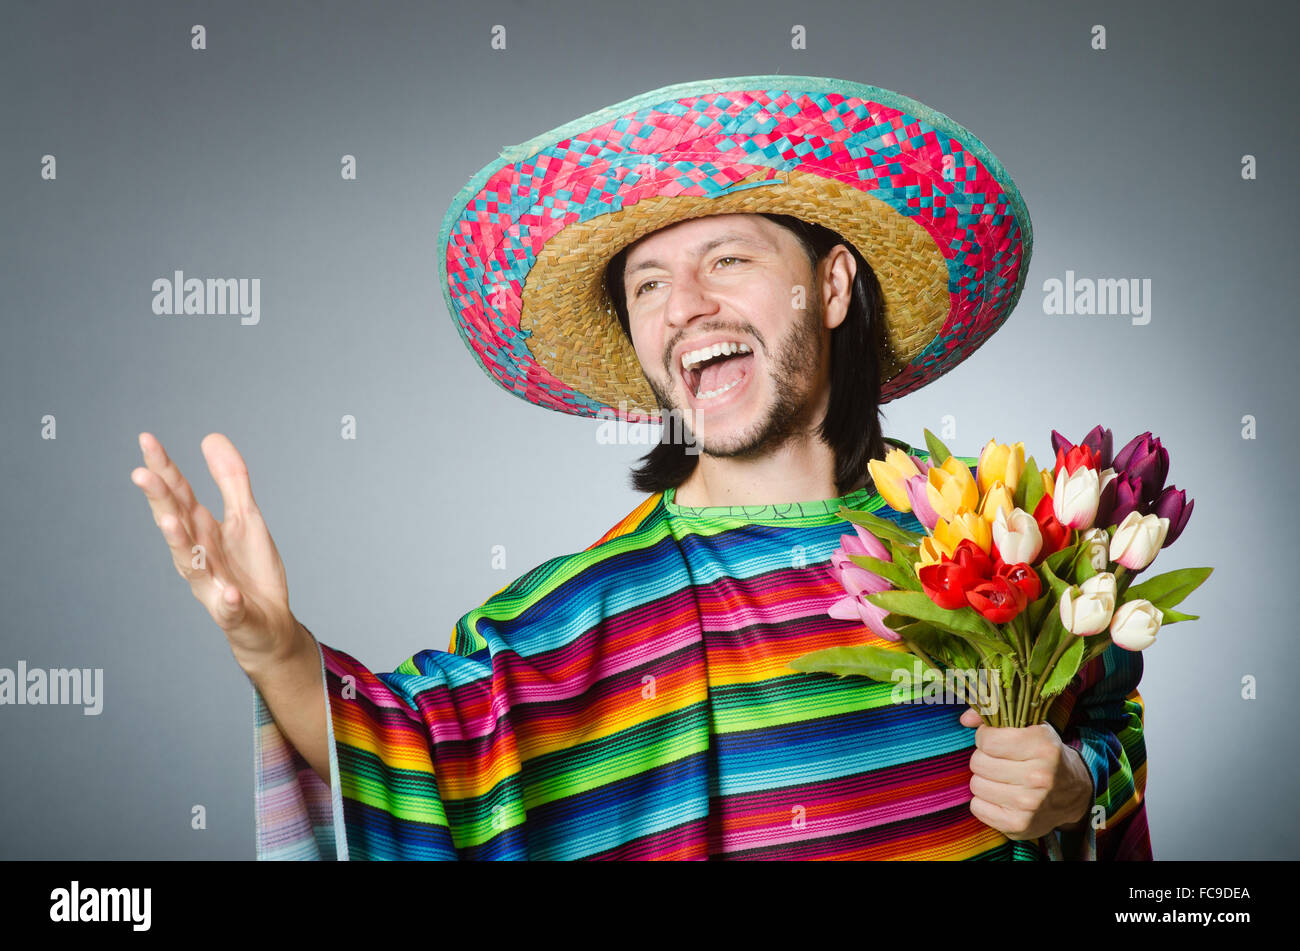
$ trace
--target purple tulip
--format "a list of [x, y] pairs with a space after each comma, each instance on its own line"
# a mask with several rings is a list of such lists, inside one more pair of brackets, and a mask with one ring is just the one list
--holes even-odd
[[1149, 431], [1136, 437], [1127, 444], [1114, 459], [1114, 467], [1117, 471], [1141, 480], [1140, 502], [1143, 507], [1148, 507], [1164, 487], [1169, 467], [1168, 451], [1163, 448], [1159, 438], [1153, 438]]
[[1106, 480], [1100, 491], [1097, 513], [1094, 522], [1095, 527], [1103, 527], [1118, 524], [1119, 520], [1113, 518], [1120, 478], [1116, 473]]
[[1194, 506], [1194, 501], [1187, 501], [1185, 490], [1179, 490], [1171, 484], [1156, 498], [1151, 507], [1151, 514], [1169, 519], [1169, 528], [1162, 546], [1167, 547], [1177, 539], [1185, 527]]
[[1099, 525], [1119, 525], [1130, 512], [1136, 511], [1141, 515], [1147, 514], [1142, 504], [1141, 494], [1143, 485], [1141, 479], [1119, 472], [1107, 487], [1114, 486], [1113, 506], [1105, 522], [1098, 522]]

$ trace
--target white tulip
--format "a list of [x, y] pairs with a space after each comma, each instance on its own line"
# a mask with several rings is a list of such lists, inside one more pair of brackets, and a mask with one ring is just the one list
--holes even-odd
[[1082, 537], [1091, 566], [1095, 571], [1104, 572], [1109, 566], [1109, 560], [1108, 556], [1110, 537], [1106, 530], [1102, 528], [1094, 527], [1086, 532]]
[[1070, 633], [1080, 636], [1096, 634], [1106, 629], [1112, 619], [1117, 591], [1116, 581], [1113, 573], [1101, 572], [1085, 580], [1082, 584], [1068, 587], [1062, 594], [1059, 609], [1062, 624]]
[[1110, 545], [1110, 559], [1132, 570], [1143, 570], [1153, 561], [1163, 544], [1169, 528], [1169, 519], [1150, 514], [1142, 516], [1136, 510], [1129, 513], [1118, 526]]
[[1018, 508], [1014, 508], [1010, 516], [1006, 515], [1005, 509], [999, 507], [991, 527], [992, 536], [1003, 561], [1010, 564], [1032, 564], [1042, 548], [1042, 537], [1038, 524], [1033, 515]]
[[1117, 646], [1130, 651], [1138, 651], [1143, 650], [1153, 644], [1163, 619], [1163, 612], [1146, 599], [1135, 599], [1125, 602], [1115, 611], [1110, 626], [1111, 639]]
[[1063, 466], [1057, 474], [1053, 492], [1053, 507], [1056, 518], [1069, 528], [1082, 530], [1092, 527], [1095, 520], [1100, 497], [1099, 474], [1097, 470], [1081, 465], [1070, 475]]

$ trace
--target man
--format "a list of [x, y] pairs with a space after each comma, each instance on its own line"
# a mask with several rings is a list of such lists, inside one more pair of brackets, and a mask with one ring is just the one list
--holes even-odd
[[[540, 564], [458, 621], [449, 651], [421, 650], [392, 673], [375, 675], [352, 657], [319, 643], [289, 610], [282, 565], [253, 500], [244, 463], [225, 436], [208, 435], [202, 448], [223, 496], [225, 523], [215, 523], [153, 437], [141, 434], [146, 467], [134, 471], [181, 572], [227, 635], [237, 661], [256, 687], [259, 858], [1039, 858], [1038, 836], [1060, 833], [1070, 857], [1149, 858], [1142, 793], [1140, 666], [1108, 650], [1060, 696], [1053, 725], [993, 731], [962, 707], [891, 703], [891, 685], [791, 672], [788, 661], [817, 648], [868, 641], [875, 634], [826, 613], [841, 593], [825, 565], [846, 526], [838, 507], [866, 508], [918, 531], [914, 518], [889, 510], [870, 484], [865, 461], [884, 456], [876, 410], [885, 389], [921, 385], [973, 350], [1006, 317], [1023, 282], [1029, 223], [1008, 179], [965, 177], [995, 211], [979, 226], [1004, 236], [1003, 249], [968, 267], [991, 287], [981, 302], [941, 297], [951, 273], [940, 248], [876, 195], [829, 204], [804, 163], [783, 165], [779, 181], [743, 165], [724, 191], [693, 197], [672, 181], [638, 192], [612, 136], [637, 133], [664, 168], [680, 169], [672, 150], [716, 171], [717, 154], [700, 161], [706, 144], [776, 141], [775, 114], [800, 122], [804, 142], [825, 144], [834, 128], [847, 151], [864, 141], [832, 116], [854, 115], [869, 129], [903, 105], [919, 115], [925, 107], [883, 90], [819, 79], [820, 93], [775, 93], [749, 77], [661, 89], [551, 132], [487, 167], [455, 200], [443, 228], [448, 298], [465, 340], [495, 380], [539, 405], [594, 415], [621, 396], [619, 414], [645, 416], [649, 390], [661, 417], [680, 414], [691, 438], [656, 446], [637, 476], [654, 493], [587, 549]], [[616, 182], [624, 213], [588, 207], [558, 229], [544, 209]], [[1001, 172], [978, 139], [930, 110], [927, 122]], [[919, 368], [909, 362], [945, 333], [963, 340]], [[811, 210], [856, 231], [853, 238], [787, 213]], [[205, 546], [208, 568], [191, 568], [192, 545]]]

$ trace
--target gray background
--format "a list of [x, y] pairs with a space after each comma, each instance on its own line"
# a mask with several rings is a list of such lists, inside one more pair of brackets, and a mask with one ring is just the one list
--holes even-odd
[[[645, 446], [597, 444], [595, 422], [538, 409], [499, 390], [474, 364], [450, 323], [437, 279], [437, 228], [453, 194], [502, 149], [610, 103], [677, 81], [769, 73], [843, 77], [907, 93], [974, 129], [1020, 183], [1037, 241], [1023, 300], [1002, 330], [956, 371], [886, 408], [886, 433], [917, 443], [951, 416], [950, 447], [972, 456], [991, 435], [1047, 459], [1052, 426], [1077, 440], [1098, 421], [1115, 429], [1116, 447], [1149, 428], [1172, 448], [1172, 481], [1197, 501], [1188, 531], [1156, 567], [1218, 566], [1185, 608], [1202, 619], [1169, 629], [1145, 656], [1149, 820], [1157, 859], [1300, 857], [1292, 689], [1297, 657], [1292, 584], [1296, 434], [1294, 189], [1296, 8], [1250, 3], [693, 3], [494, 3], [449, 6], [407, 3], [4, 3], [0, 42], [0, 269], [4, 340], [0, 353], [0, 665], [104, 667], [104, 713], [92, 718], [71, 707], [0, 707], [0, 858], [251, 858], [253, 851], [251, 690], [217, 628], [177, 575], [130, 470], [141, 462], [135, 434], [157, 434], [219, 519], [222, 505], [198, 447], [206, 432], [227, 433], [248, 460], [254, 492], [287, 566], [293, 610], [325, 642], [386, 671], [420, 648], [445, 648], [454, 620], [535, 563], [586, 546], [639, 502], [626, 473]], [[153, 316], [151, 282], [180, 268], [189, 276], [262, 278], [262, 322]], [[1043, 282], [1072, 270], [1080, 277], [1150, 278], [1153, 319], [1043, 315]], [[790, 50], [791, 24], [807, 26], [809, 50]], [[207, 25], [208, 50], [190, 50], [191, 24]], [[339, 159], [357, 155], [359, 180], [341, 181]], [[40, 157], [57, 156], [58, 181], [40, 180]], [[1257, 155], [1259, 181], [1241, 181], [1239, 161]], [[342, 415], [358, 417], [359, 439], [339, 438]], [[58, 440], [40, 439], [42, 415], [58, 417]], [[1092, 51], [1089, 29], [1105, 24], [1109, 49]], [[489, 49], [495, 23], [508, 27], [508, 50]], [[207, 830], [189, 828], [194, 803], [208, 808]], [[1258, 699], [1240, 699], [1242, 676], [1258, 677]], [[505, 545], [507, 570], [491, 569], [491, 546]], [[1245, 414], [1257, 418], [1258, 440], [1241, 438]]]

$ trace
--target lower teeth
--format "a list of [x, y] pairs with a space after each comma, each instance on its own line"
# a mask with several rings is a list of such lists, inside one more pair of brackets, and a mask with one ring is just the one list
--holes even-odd
[[715, 390], [704, 393], [696, 393], [697, 399], [710, 399], [720, 395], [728, 391], [742, 381], [737, 379], [723, 387]]

